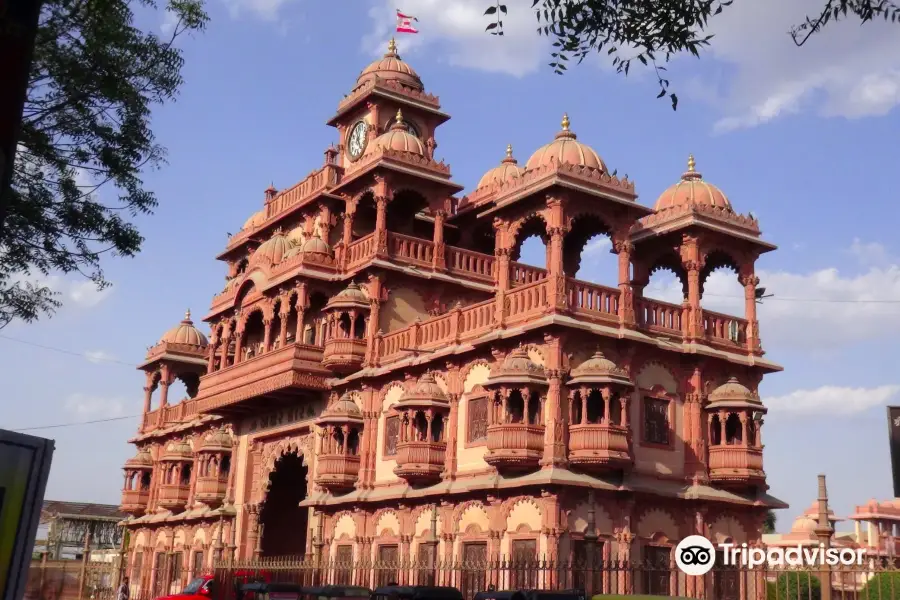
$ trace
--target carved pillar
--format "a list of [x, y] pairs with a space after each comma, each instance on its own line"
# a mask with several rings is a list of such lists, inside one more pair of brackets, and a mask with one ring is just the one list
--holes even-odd
[[688, 338], [694, 340], [700, 339], [704, 336], [703, 319], [701, 304], [700, 275], [704, 264], [697, 238], [685, 235], [681, 248], [681, 260], [687, 274], [688, 284], [688, 290], [687, 305], [689, 317], [689, 321], [685, 328]]
[[307, 303], [308, 288], [306, 282], [301, 282], [298, 287], [298, 293], [295, 307], [297, 310], [297, 320], [295, 336], [295, 341], [299, 343], [306, 343], [303, 337], [303, 333], [305, 314]]
[[244, 333], [243, 329], [240, 329], [235, 332], [234, 339], [234, 354], [233, 363], [237, 364], [243, 361], [243, 347]]
[[229, 348], [231, 334], [230, 330], [226, 327], [222, 335], [221, 342], [220, 369], [223, 369], [227, 367], [228, 351], [228, 346]]
[[631, 283], [631, 255], [634, 247], [628, 238], [628, 228], [623, 228], [615, 233], [614, 247], [618, 258], [618, 285], [620, 292], [618, 311], [619, 321], [622, 326], [631, 326], [635, 324], [634, 298]]
[[377, 337], [380, 326], [380, 313], [381, 299], [383, 295], [383, 278], [379, 275], [369, 275], [368, 295], [370, 306], [367, 333], [366, 331], [367, 343], [367, 351], [366, 362], [367, 366], [373, 367], [377, 365], [378, 359], [378, 354], [380, 350]]
[[247, 505], [248, 523], [248, 532], [246, 548], [249, 553], [255, 558], [259, 558], [261, 535], [259, 519], [259, 505], [254, 503]]
[[444, 432], [446, 438], [445, 469], [443, 475], [445, 479], [454, 479], [457, 470], [458, 438], [459, 401], [464, 391], [464, 383], [459, 365], [455, 363], [447, 363], [447, 379], [450, 404], [449, 417]]
[[169, 366], [164, 363], [161, 367], [161, 373], [160, 386], [161, 390], [160, 403], [160, 408], [165, 408], [168, 404], [168, 387], [172, 381], [172, 377]]
[[706, 429], [703, 416], [702, 374], [699, 368], [695, 368], [688, 382], [689, 393], [685, 394], [683, 435], [685, 448], [685, 472], [688, 479], [699, 482], [708, 482], [707, 461], [707, 450]]
[[387, 226], [386, 221], [386, 214], [388, 199], [384, 196], [376, 196], [375, 200], [376, 204], [376, 219], [375, 230], [376, 252], [376, 258], [388, 258]]
[[151, 372], [147, 372], [145, 376], [144, 396], [143, 413], [145, 415], [150, 412], [152, 403], [152, 394], [154, 387], [154, 374]]
[[271, 339], [273, 319], [271, 318], [263, 318], [264, 329], [263, 352], [268, 352], [271, 348]]
[[739, 277], [739, 281], [744, 288], [745, 300], [745, 318], [747, 322], [746, 339], [747, 348], [749, 352], [754, 353], [759, 352], [761, 348], [761, 343], [759, 335], [759, 324], [757, 319], [756, 304], [756, 289], [759, 283], [759, 279], [755, 275], [753, 264], [743, 269]]
[[444, 241], [444, 229], [446, 214], [443, 210], [437, 210], [434, 215], [434, 223], [433, 244], [434, 248], [433, 261], [433, 269], [442, 271], [446, 269], [446, 264], [445, 255], [446, 247]]
[[544, 348], [547, 359], [547, 366], [546, 373], [549, 384], [547, 390], [546, 403], [543, 409], [541, 417], [545, 424], [545, 446], [541, 464], [544, 468], [557, 467], [565, 468], [568, 464], [566, 442], [567, 425], [568, 421], [562, 381], [565, 375], [566, 361], [564, 355], [563, 340], [558, 336], [545, 335], [544, 340], [545, 344]]
[[208, 374], [214, 372], [215, 368], [216, 358], [216, 351], [218, 347], [219, 340], [216, 334], [214, 334], [209, 341], [208, 349], [208, 359], [207, 372]]
[[280, 304], [279, 319], [280, 317], [278, 340], [278, 346], [283, 347], [287, 345], [287, 338], [288, 320], [290, 312], [289, 301], [289, 297], [285, 296]]
[[565, 274], [563, 268], [563, 244], [565, 229], [561, 226], [549, 226], [547, 230], [549, 240], [548, 249], [548, 261], [547, 265], [548, 275], [547, 291], [548, 301], [548, 312], [564, 311], [568, 306], [566, 294]]

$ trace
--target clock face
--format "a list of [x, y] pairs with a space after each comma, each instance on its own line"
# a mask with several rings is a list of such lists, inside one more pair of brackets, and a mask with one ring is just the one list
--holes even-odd
[[348, 153], [353, 160], [357, 159], [362, 155], [367, 143], [367, 133], [368, 129], [367, 124], [363, 121], [358, 121], [352, 128], [348, 137]]

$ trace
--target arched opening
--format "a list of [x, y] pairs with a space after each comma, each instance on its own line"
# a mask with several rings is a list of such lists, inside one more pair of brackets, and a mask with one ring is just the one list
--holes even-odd
[[726, 419], [725, 427], [726, 443], [728, 445], [739, 445], [743, 442], [742, 435], [742, 424], [739, 415], [735, 413], [730, 413]]
[[676, 332], [683, 331], [683, 313], [682, 306], [688, 296], [687, 277], [679, 256], [672, 251], [656, 257], [647, 263], [635, 261], [634, 276], [636, 291], [643, 297], [659, 301], [666, 304], [655, 303], [649, 304], [636, 303], [636, 320], [642, 325], [659, 327]]
[[506, 422], [515, 424], [524, 422], [524, 400], [519, 389], [511, 391], [507, 400], [507, 407]]
[[237, 276], [244, 274], [248, 268], [249, 262], [247, 258], [243, 258], [237, 263], [235, 272]]
[[351, 319], [349, 314], [345, 312], [341, 312], [338, 318], [338, 330], [336, 337], [338, 337], [346, 339], [351, 337]]
[[151, 471], [143, 471], [140, 476], [139, 483], [139, 488], [142, 492], [150, 489], [151, 481]]
[[393, 197], [387, 207], [386, 224], [389, 231], [429, 240], [433, 239], [433, 233], [434, 229], [432, 217], [428, 213], [428, 204], [425, 198], [418, 192], [407, 189], [403, 189], [394, 193]]
[[352, 227], [352, 240], [356, 240], [366, 236], [374, 232], [377, 215], [377, 209], [372, 192], [366, 192], [361, 196], [357, 202], [356, 210], [353, 216]]
[[254, 310], [248, 317], [245, 323], [242, 345], [244, 355], [241, 359], [245, 360], [264, 353], [263, 344], [265, 337], [265, 326], [261, 310]]
[[321, 336], [322, 328], [324, 324], [324, 318], [322, 315], [322, 310], [327, 302], [328, 298], [322, 293], [317, 291], [312, 293], [309, 301], [309, 305], [304, 314], [303, 325], [303, 342], [304, 344], [321, 346], [324, 342], [324, 336]]
[[413, 419], [414, 441], [427, 441], [428, 427], [428, 423], [424, 413], [421, 411], [417, 411]]
[[567, 276], [578, 278], [582, 280], [611, 285], [616, 285], [618, 281], [618, 258], [611, 252], [612, 246], [609, 234], [610, 229], [599, 217], [592, 215], [580, 215], [574, 219], [571, 227], [565, 236], [563, 246], [563, 270]]
[[[490, 255], [494, 255], [496, 244], [495, 240], [496, 236], [492, 223], [484, 220], [480, 220], [463, 230], [462, 234], [466, 243], [468, 248], [480, 253]], [[469, 240], [465, 240], [467, 231]]]
[[354, 333], [354, 337], [358, 339], [362, 339], [366, 337], [367, 322], [364, 314], [357, 314], [354, 324], [353, 329]]
[[710, 440], [710, 445], [716, 446], [721, 445], [721, 421], [718, 415], [714, 413], [710, 420], [710, 430], [709, 434]]
[[271, 330], [270, 339], [271, 349], [276, 349], [282, 346], [282, 340], [280, 340], [281, 324], [282, 318], [281, 314], [282, 310], [282, 303], [280, 299], [277, 299], [274, 304], [273, 309], [273, 319], [270, 325], [270, 332]]
[[[738, 278], [739, 268], [737, 262], [725, 252], [716, 251], [709, 254], [700, 276], [701, 305], [705, 310], [743, 318], [745, 309], [744, 290]], [[741, 321], [729, 320], [723, 323], [718, 320], [711, 321], [707, 319], [706, 327], [708, 335], [729, 340], [736, 343], [741, 343], [747, 338]]]
[[543, 269], [547, 268], [549, 261], [548, 256], [549, 250], [548, 239], [546, 231], [546, 224], [542, 217], [534, 215], [523, 223], [516, 236], [516, 240], [511, 252], [511, 260]]
[[[187, 398], [195, 398], [199, 390], [200, 374], [193, 372], [182, 372], [177, 375], [174, 383], [170, 385], [169, 396], [170, 401], [174, 398], [178, 399]], [[173, 397], [173, 391], [177, 393]]]
[[435, 414], [432, 422], [431, 441], [434, 442], [441, 442], [443, 439], [443, 429], [444, 423], [443, 418], [441, 414]]
[[308, 524], [308, 509], [299, 506], [300, 502], [306, 498], [308, 471], [301, 456], [295, 452], [281, 456], [275, 463], [275, 467], [269, 477], [269, 488], [260, 515], [260, 523], [263, 527], [260, 553], [264, 556], [296, 556], [305, 554]]
[[191, 463], [184, 463], [180, 470], [180, 475], [179, 484], [182, 486], [190, 486], [191, 481], [192, 467]]

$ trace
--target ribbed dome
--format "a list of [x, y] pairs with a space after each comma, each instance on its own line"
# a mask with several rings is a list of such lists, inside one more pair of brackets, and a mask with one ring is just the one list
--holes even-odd
[[547, 384], [544, 368], [531, 360], [524, 346], [519, 346], [507, 356], [501, 366], [495, 369], [483, 386], [487, 388], [505, 384]]
[[208, 452], [230, 452], [232, 449], [233, 441], [231, 436], [225, 431], [220, 429], [212, 433], [205, 438], [201, 446], [201, 451]]
[[369, 308], [369, 298], [357, 283], [352, 282], [343, 290], [328, 300], [325, 308], [356, 307]]
[[163, 453], [162, 460], [169, 461], [188, 461], [193, 460], [193, 452], [189, 444], [184, 441], [177, 441], [169, 444]]
[[348, 392], [341, 396], [341, 398], [326, 408], [317, 420], [319, 424], [331, 423], [362, 422], [362, 413], [359, 407]]
[[253, 229], [259, 226], [266, 220], [265, 211], [264, 209], [257, 212], [250, 216], [244, 224], [241, 230], [246, 230]]
[[301, 249], [302, 253], [320, 254], [329, 255], [331, 251], [327, 243], [321, 238], [319, 233], [315, 232], [313, 236], [309, 237], [303, 245]]
[[736, 377], [732, 377], [726, 383], [721, 385], [711, 392], [709, 396], [709, 401], [719, 403], [727, 401], [747, 402], [751, 402], [755, 403], [759, 401], [752, 391], [740, 383]]
[[549, 164], [553, 159], [558, 164], [566, 163], [571, 165], [588, 167], [605, 172], [606, 166], [595, 151], [588, 145], [578, 142], [576, 134], [569, 129], [570, 122], [566, 113], [562, 121], [562, 130], [557, 134], [554, 141], [538, 149], [529, 159], [526, 164], [525, 170], [537, 168]]
[[152, 468], [153, 464], [152, 457], [148, 449], [142, 447], [135, 456], [127, 460], [125, 464], [125, 468], [140, 469], [147, 469]]
[[393, 37], [389, 43], [387, 53], [380, 59], [370, 64], [362, 71], [357, 80], [357, 85], [374, 78], [395, 81], [411, 88], [421, 91], [424, 87], [420, 78], [413, 68], [402, 60], [397, 52], [396, 43]]
[[507, 145], [506, 156], [501, 163], [484, 174], [476, 187], [477, 190], [495, 181], [502, 182], [508, 181], [519, 177], [524, 170], [518, 166], [517, 161], [512, 154], [512, 145]]
[[185, 313], [185, 318], [176, 326], [164, 333], [160, 340], [160, 343], [184, 344], [204, 347], [208, 345], [207, 337], [193, 325], [191, 318], [190, 309]]
[[434, 377], [431, 373], [425, 373], [419, 380], [413, 388], [402, 395], [395, 406], [425, 406], [437, 404], [442, 405], [449, 405], [449, 400]]
[[273, 236], [261, 245], [253, 254], [250, 259], [250, 264], [256, 264], [260, 263], [267, 264], [278, 264], [286, 257], [290, 255], [293, 245], [289, 238], [278, 228]]
[[688, 170], [682, 174], [680, 181], [670, 187], [660, 195], [654, 206], [654, 210], [659, 211], [674, 207], [696, 205], [707, 205], [732, 210], [730, 202], [722, 191], [716, 186], [704, 181], [701, 174], [695, 170], [695, 163], [693, 155], [690, 155], [688, 161]]
[[629, 386], [633, 384], [625, 371], [617, 366], [614, 362], [608, 359], [598, 350], [591, 357], [576, 368], [572, 370], [569, 384], [592, 383], [611, 383]]
[[420, 139], [408, 132], [406, 124], [403, 120], [402, 111], [398, 109], [395, 122], [388, 131], [376, 138], [373, 143], [373, 148], [382, 148], [409, 152], [424, 156], [426, 155], [426, 150], [424, 145]]

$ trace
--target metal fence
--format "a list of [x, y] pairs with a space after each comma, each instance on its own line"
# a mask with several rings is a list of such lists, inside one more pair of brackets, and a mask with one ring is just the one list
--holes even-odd
[[94, 562], [79, 560], [35, 560], [30, 564], [24, 600], [115, 600], [115, 591], [119, 566], [118, 562]]
[[589, 598], [598, 595], [623, 596], [640, 595], [711, 600], [828, 600], [900, 600], [900, 568], [873, 563], [851, 567], [833, 567], [826, 571], [821, 568], [740, 568], [718, 566], [702, 577], [687, 576], [672, 565], [606, 562], [592, 566], [569, 562], [500, 560], [479, 562], [356, 562], [318, 561], [300, 557], [287, 557], [238, 562], [216, 568], [215, 600], [237, 600], [234, 592], [238, 584], [252, 580], [292, 583], [308, 586], [331, 584], [361, 586], [371, 588], [395, 583], [401, 585], [440, 585], [456, 587], [470, 600], [477, 592], [489, 589], [583, 589]]

